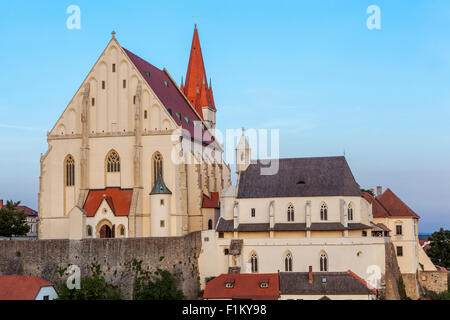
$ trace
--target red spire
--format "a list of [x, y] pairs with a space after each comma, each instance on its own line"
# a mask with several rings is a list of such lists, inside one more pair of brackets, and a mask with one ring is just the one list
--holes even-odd
[[196, 26], [195, 27], [191, 49], [186, 79], [184, 84], [181, 88], [187, 98], [203, 118], [202, 107], [210, 107], [215, 111], [214, 101], [212, 95], [212, 90], [208, 87], [206, 73], [204, 65], [198, 33]]

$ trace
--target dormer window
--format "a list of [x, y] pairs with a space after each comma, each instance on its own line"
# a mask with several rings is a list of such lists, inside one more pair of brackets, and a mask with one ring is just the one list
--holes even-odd
[[181, 113], [177, 112], [176, 115], [176, 117], [179, 119], [177, 120], [181, 120]]
[[235, 280], [233, 279], [227, 279], [225, 282], [225, 287], [229, 289], [234, 288], [234, 286]]
[[190, 121], [188, 117], [187, 116], [185, 117], [184, 118], [187, 124], [189, 124]]
[[145, 75], [146, 74], [149, 79], [150, 77], [150, 72], [149, 71], [145, 71]]
[[267, 280], [261, 280], [260, 283], [260, 288], [268, 288], [269, 286], [269, 281]]
[[164, 81], [165, 86], [168, 87], [169, 87], [169, 85], [167, 81]]

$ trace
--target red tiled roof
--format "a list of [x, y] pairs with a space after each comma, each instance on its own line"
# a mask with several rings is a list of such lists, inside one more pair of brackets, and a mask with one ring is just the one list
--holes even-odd
[[186, 79], [183, 89], [184, 94], [195, 108], [199, 114], [203, 117], [202, 108], [208, 106], [216, 111], [211, 87], [208, 87], [207, 78], [202, 53], [197, 28], [195, 28], [191, 49]]
[[30, 208], [26, 206], [17, 206], [17, 210], [20, 211], [22, 211], [23, 210], [27, 216], [38, 216], [38, 212], [37, 211]]
[[[188, 131], [193, 138], [195, 129], [193, 121], [198, 121], [198, 126], [197, 131], [201, 130], [202, 134], [202, 137], [194, 137], [198, 140], [202, 139], [204, 143], [209, 144], [213, 142], [211, 135], [206, 131], [201, 129], [201, 127], [202, 119], [196, 114], [191, 106], [186, 100], [183, 94], [169, 76], [166, 70], [161, 70], [124, 48], [123, 48], [125, 52], [162, 103], [169, 112], [176, 123], [184, 129]], [[189, 122], [186, 121], [185, 117], [189, 118]], [[177, 113], [181, 115], [179, 119]], [[150, 78], [147, 74], [147, 71], [150, 75]]]
[[40, 288], [49, 286], [53, 286], [53, 284], [39, 277], [35, 276], [21, 276], [13, 275], [11, 276], [0, 276], [0, 300], [34, 300], [36, 296], [39, 292]]
[[389, 213], [378, 200], [369, 193], [367, 192], [363, 192], [363, 196], [368, 202], [372, 204], [372, 213], [374, 218], [390, 217], [389, 216], [391, 215]]
[[218, 201], [218, 192], [211, 192], [211, 198], [210, 198], [204, 194], [203, 193], [203, 197], [202, 208], [215, 208], [219, 209], [220, 207]]
[[411, 209], [399, 198], [388, 188], [381, 196], [377, 197], [377, 199], [388, 212], [389, 212], [390, 216], [399, 217], [408, 217], [421, 218]]
[[[206, 285], [203, 297], [205, 299], [241, 299], [264, 300], [277, 300], [279, 296], [279, 285], [278, 274], [274, 273], [275, 274], [223, 274], [214, 279], [210, 280]], [[261, 288], [260, 285], [262, 281], [268, 281], [269, 285], [268, 288]], [[226, 283], [235, 281], [233, 288], [226, 288]]]
[[128, 216], [130, 208], [133, 191], [132, 189], [110, 188], [95, 190], [90, 190], [88, 194], [87, 198], [83, 207], [87, 214], [87, 217], [94, 217], [101, 203], [105, 198], [113, 213], [117, 216]]

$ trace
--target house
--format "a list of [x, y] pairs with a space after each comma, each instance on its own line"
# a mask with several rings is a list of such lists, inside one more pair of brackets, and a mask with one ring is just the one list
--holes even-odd
[[57, 298], [58, 296], [53, 284], [37, 276], [27, 276], [9, 275], [7, 276], [0, 276], [0, 300], [52, 300]]
[[[25, 237], [33, 239], [37, 239], [38, 235], [39, 216], [37, 211], [32, 209], [27, 206], [26, 206], [21, 205], [16, 207], [17, 212], [18, 211], [24, 211], [24, 212], [26, 216], [26, 221], [30, 228], [30, 230]], [[4, 200], [0, 200], [0, 208], [2, 208], [4, 204]]]

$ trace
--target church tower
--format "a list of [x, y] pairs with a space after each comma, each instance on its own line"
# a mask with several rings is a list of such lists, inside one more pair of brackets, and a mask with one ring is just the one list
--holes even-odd
[[184, 84], [182, 79], [181, 90], [185, 95], [191, 104], [202, 118], [208, 127], [208, 128], [213, 130], [215, 128], [216, 120], [216, 111], [211, 84], [211, 79], [208, 86], [208, 84], [201, 48], [198, 34], [197, 25], [195, 25], [194, 33], [186, 78]]
[[246, 130], [242, 129], [242, 135], [240, 139], [236, 148], [236, 171], [239, 176], [239, 173], [246, 170], [250, 164], [251, 160], [251, 150], [247, 140], [245, 136], [245, 131]]

